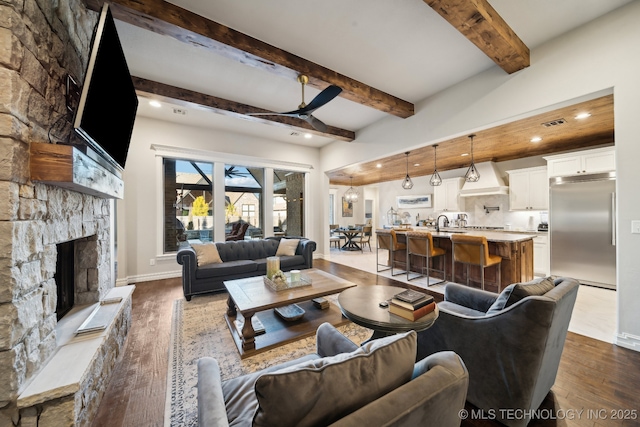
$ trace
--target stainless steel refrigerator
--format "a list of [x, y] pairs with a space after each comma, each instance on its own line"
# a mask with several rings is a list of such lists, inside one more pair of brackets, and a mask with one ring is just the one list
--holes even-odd
[[616, 283], [616, 229], [615, 172], [571, 177], [558, 177], [550, 179], [550, 207], [549, 214], [551, 275], [566, 276], [578, 279], [581, 283], [615, 289]]

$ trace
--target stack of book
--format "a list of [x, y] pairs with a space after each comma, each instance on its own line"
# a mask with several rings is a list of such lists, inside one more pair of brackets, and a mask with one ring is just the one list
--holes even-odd
[[407, 290], [395, 295], [389, 302], [389, 312], [409, 320], [414, 321], [434, 311], [436, 305], [433, 297], [424, 293], [412, 290]]
[[319, 298], [312, 299], [314, 306], [320, 309], [328, 309], [330, 305], [329, 301], [326, 299], [322, 297], [317, 297]]

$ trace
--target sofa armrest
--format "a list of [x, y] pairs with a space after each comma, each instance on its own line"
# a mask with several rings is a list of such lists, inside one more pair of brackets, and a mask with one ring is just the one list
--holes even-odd
[[300, 241], [296, 252], [302, 255], [305, 260], [305, 264], [306, 268], [313, 268], [313, 253], [316, 249], [316, 242], [308, 239], [300, 239]]
[[187, 300], [190, 300], [192, 292], [191, 287], [192, 281], [195, 280], [195, 276], [197, 267], [197, 258], [195, 250], [190, 245], [185, 245], [180, 248], [177, 254], [177, 261], [182, 267], [182, 278], [183, 292]]
[[328, 323], [323, 323], [318, 328], [316, 335], [316, 340], [317, 354], [322, 357], [328, 357], [343, 353], [349, 353], [357, 349], [358, 346], [338, 331], [335, 327]]
[[199, 426], [204, 427], [212, 426], [219, 427], [228, 427], [228, 422], [222, 387], [219, 365], [217, 361], [210, 357], [204, 357], [199, 359], [197, 364], [198, 370], [197, 392], [198, 406], [198, 418]]
[[497, 294], [453, 283], [448, 283], [445, 288], [444, 300], [478, 311], [485, 313], [495, 301], [499, 295]]

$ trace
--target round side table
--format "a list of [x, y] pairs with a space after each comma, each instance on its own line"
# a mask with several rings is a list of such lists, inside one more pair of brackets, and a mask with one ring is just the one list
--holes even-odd
[[437, 304], [434, 311], [414, 321], [390, 313], [387, 307], [380, 307], [379, 302], [388, 301], [395, 295], [407, 289], [398, 287], [377, 285], [375, 286], [359, 286], [347, 289], [339, 294], [338, 300], [343, 314], [351, 321], [359, 325], [374, 330], [373, 335], [365, 342], [386, 336], [411, 330], [418, 332], [430, 328], [438, 317], [438, 311]]

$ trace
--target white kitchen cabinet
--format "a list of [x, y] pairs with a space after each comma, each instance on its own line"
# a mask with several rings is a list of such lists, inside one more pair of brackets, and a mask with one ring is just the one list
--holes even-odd
[[433, 187], [434, 193], [434, 211], [439, 212], [441, 211], [446, 212], [457, 212], [464, 211], [464, 200], [460, 196], [460, 190], [464, 182], [464, 178], [453, 178], [449, 179], [444, 179], [441, 185]]
[[615, 150], [612, 146], [607, 148], [596, 149], [544, 157], [547, 161], [548, 173], [548, 177], [568, 176], [597, 173], [609, 172], [615, 170]]
[[543, 275], [545, 276], [549, 275], [550, 263], [550, 255], [547, 235], [538, 235], [533, 238], [534, 248], [534, 274]]
[[548, 210], [548, 188], [547, 167], [535, 167], [530, 168], [508, 171], [509, 179], [509, 188], [510, 210]]

